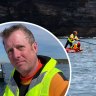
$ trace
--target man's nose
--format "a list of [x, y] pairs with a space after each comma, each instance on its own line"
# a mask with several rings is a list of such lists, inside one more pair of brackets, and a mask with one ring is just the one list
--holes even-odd
[[19, 50], [15, 48], [14, 47], [14, 51], [13, 55], [15, 59], [20, 58], [20, 54], [21, 55]]

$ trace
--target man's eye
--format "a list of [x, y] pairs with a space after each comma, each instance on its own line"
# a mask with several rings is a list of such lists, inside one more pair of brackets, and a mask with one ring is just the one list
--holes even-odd
[[17, 49], [22, 50], [24, 49], [24, 46], [18, 46]]
[[13, 49], [10, 49], [6, 52], [9, 54], [13, 52]]

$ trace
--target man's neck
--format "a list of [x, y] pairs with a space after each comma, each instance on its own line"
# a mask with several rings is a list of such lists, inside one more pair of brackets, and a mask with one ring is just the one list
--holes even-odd
[[34, 68], [34, 69], [29, 72], [25, 72], [25, 75], [24, 73], [20, 75], [22, 76], [20, 77], [27, 78], [25, 77], [30, 77], [30, 76], [35, 74], [42, 66], [41, 61], [39, 60], [37, 60], [36, 64]]

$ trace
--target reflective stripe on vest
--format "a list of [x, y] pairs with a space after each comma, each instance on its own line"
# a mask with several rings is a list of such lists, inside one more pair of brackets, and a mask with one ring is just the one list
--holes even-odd
[[[52, 69], [52, 70], [47, 72], [41, 82], [32, 88], [27, 92], [26, 96], [49, 96], [49, 91], [50, 83], [52, 79], [53, 76], [58, 72], [59, 72], [61, 71], [56, 68]], [[32, 83], [33, 83], [33, 82], [32, 81]]]
[[[40, 74], [37, 78], [33, 79], [29, 86], [28, 92], [27, 92], [25, 96], [49, 96], [49, 91], [50, 83], [54, 75], [58, 72], [60, 72], [60, 70], [56, 68], [55, 67], [57, 62], [55, 62], [57, 61], [51, 58], [51, 60], [49, 60], [49, 61], [44, 67]], [[17, 84], [16, 85], [14, 78], [13, 80], [13, 75], [10, 80], [10, 81], [6, 87], [5, 92], [3, 96], [19, 96], [19, 90]]]

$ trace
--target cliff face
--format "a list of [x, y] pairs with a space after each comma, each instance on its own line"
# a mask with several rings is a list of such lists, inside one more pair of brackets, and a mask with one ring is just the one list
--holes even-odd
[[34, 23], [46, 28], [47, 29], [49, 30], [57, 36], [65, 36], [70, 34], [73, 30], [77, 30], [79, 32], [79, 36], [87, 37], [91, 37], [96, 36], [96, 1], [94, 0], [14, 0], [16, 1], [10, 0], [1, 0], [2, 3], [0, 3], [0, 23], [12, 21], [25, 21]]

